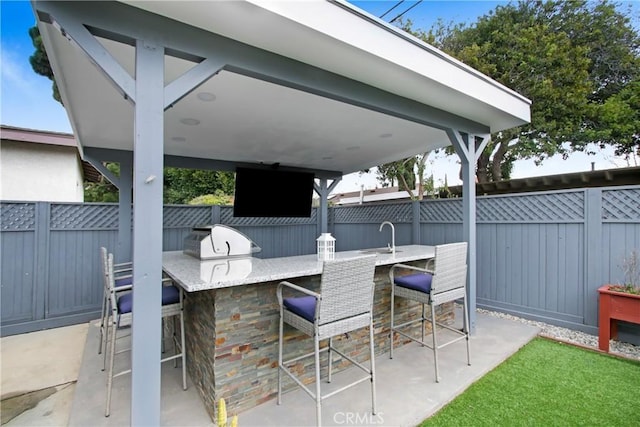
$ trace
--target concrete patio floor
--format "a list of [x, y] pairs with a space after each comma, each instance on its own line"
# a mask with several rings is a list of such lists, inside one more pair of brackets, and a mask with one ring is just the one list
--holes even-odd
[[[439, 351], [441, 383], [435, 383], [432, 351], [412, 343], [396, 350], [392, 361], [386, 354], [376, 356], [377, 394], [377, 415], [371, 416], [370, 384], [364, 382], [323, 402], [323, 425], [359, 425], [414, 426], [437, 411], [478, 379], [498, 365], [537, 335], [539, 328], [478, 313], [476, 334], [471, 338], [471, 366], [467, 366], [464, 342], [456, 343]], [[106, 374], [101, 371], [102, 359], [97, 353], [99, 329], [90, 325], [69, 420], [69, 426], [120, 426], [129, 424], [130, 408], [130, 376], [115, 378], [111, 415], [108, 419], [104, 415]], [[168, 362], [162, 367], [162, 425], [189, 426], [213, 425], [195, 388], [190, 381], [188, 391], [181, 389], [181, 369]], [[238, 415], [240, 426], [315, 426], [315, 405], [313, 400], [299, 388], [283, 395], [282, 405], [278, 406], [273, 400]], [[361, 370], [350, 369], [334, 376], [332, 384], [323, 383], [323, 392], [347, 382], [351, 376], [361, 376]]]
[[[441, 383], [435, 383], [432, 351], [413, 343], [396, 350], [392, 361], [386, 354], [376, 356], [378, 414], [371, 416], [370, 389], [367, 381], [323, 402], [323, 425], [353, 425], [414, 426], [431, 415], [537, 335], [539, 329], [522, 323], [477, 313], [477, 331], [471, 341], [471, 366], [467, 366], [464, 343], [456, 343], [439, 351]], [[67, 424], [71, 426], [117, 426], [130, 425], [130, 375], [114, 379], [111, 417], [104, 417], [106, 374], [101, 370], [102, 357], [97, 354], [99, 331], [95, 323], [54, 329], [2, 338], [2, 397], [23, 394], [30, 402], [20, 402], [24, 410], [8, 422], [6, 426], [57, 426]], [[162, 368], [161, 424], [167, 426], [213, 426], [194, 385], [188, 380], [189, 390], [183, 391], [181, 385], [181, 369], [168, 362]], [[239, 415], [239, 426], [315, 426], [315, 408], [313, 400], [299, 388], [283, 395], [282, 405], [278, 406], [274, 399]], [[362, 371], [351, 369], [335, 375], [332, 384], [323, 383], [323, 392], [347, 382], [353, 376], [360, 376]], [[3, 411], [8, 410], [7, 401], [3, 401]], [[124, 354], [119, 363], [128, 363]]]
[[0, 339], [1, 378], [0, 388], [2, 396], [1, 408], [0, 412], [3, 426], [58, 426], [67, 425], [83, 355], [89, 324], [76, 325], [4, 337]]

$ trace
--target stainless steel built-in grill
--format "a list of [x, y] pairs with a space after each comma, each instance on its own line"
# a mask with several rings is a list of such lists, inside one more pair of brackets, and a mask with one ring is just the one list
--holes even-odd
[[192, 233], [185, 238], [183, 253], [190, 255], [203, 260], [232, 257], [237, 256], [248, 256], [254, 253], [261, 251], [261, 248], [245, 235], [237, 230], [227, 226], [219, 224], [193, 228]]

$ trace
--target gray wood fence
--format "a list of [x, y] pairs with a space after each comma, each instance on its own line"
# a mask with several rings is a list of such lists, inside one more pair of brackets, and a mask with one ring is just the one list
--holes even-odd
[[[481, 197], [477, 199], [478, 247], [477, 301], [479, 306], [597, 334], [597, 288], [604, 283], [621, 282], [624, 276], [619, 264], [632, 249], [640, 249], [640, 186], [626, 187], [595, 188], [539, 193]], [[100, 246], [116, 247], [118, 208], [116, 204], [94, 204], [1, 202], [0, 207], [0, 243], [1, 329], [2, 336], [83, 322], [99, 317], [101, 283], [98, 250]], [[379, 232], [380, 223], [388, 219], [396, 225], [396, 246], [417, 243], [432, 245], [462, 240], [462, 203], [458, 198], [415, 202], [329, 208], [329, 230], [336, 238], [337, 251], [386, 246], [391, 237], [388, 227]], [[195, 225], [222, 223], [239, 229], [263, 248], [258, 257], [266, 258], [314, 253], [319, 227], [315, 209], [310, 218], [233, 218], [231, 207], [164, 206], [163, 250], [180, 250], [184, 238]], [[637, 328], [622, 325], [622, 337], [633, 341], [638, 337]]]

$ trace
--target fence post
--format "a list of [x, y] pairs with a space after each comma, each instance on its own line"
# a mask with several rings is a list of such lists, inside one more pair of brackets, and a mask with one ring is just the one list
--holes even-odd
[[211, 224], [219, 224], [221, 220], [221, 209], [220, 205], [214, 205], [212, 206], [211, 207]]
[[585, 280], [583, 285], [584, 317], [583, 322], [587, 325], [598, 326], [598, 296], [597, 291], [598, 287], [602, 285], [603, 276], [602, 271], [603, 261], [602, 234], [603, 230], [602, 217], [602, 189], [598, 188], [589, 188], [585, 190], [585, 215], [584, 230], [585, 236], [584, 240], [585, 248]]
[[49, 242], [50, 236], [51, 206], [49, 202], [35, 202], [35, 216], [34, 275], [34, 304], [32, 310], [33, 320], [42, 320], [47, 318], [49, 309], [48, 304], [49, 264]]
[[420, 215], [420, 201], [415, 199], [412, 203], [412, 244], [417, 245], [421, 245]]
[[333, 233], [331, 234], [335, 237], [336, 236], [335, 231], [335, 206], [329, 206], [327, 209], [327, 222], [328, 232]]

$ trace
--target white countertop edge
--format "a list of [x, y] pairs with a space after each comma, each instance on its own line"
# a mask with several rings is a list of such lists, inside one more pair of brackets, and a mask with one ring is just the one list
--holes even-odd
[[[317, 260], [317, 254], [287, 257], [264, 259], [245, 257], [244, 260], [250, 260], [252, 271], [247, 277], [229, 278], [210, 281], [204, 281], [200, 276], [200, 270], [202, 261], [178, 251], [163, 252], [163, 271], [187, 292], [191, 292], [286, 280], [322, 274], [322, 262]], [[408, 262], [432, 258], [436, 247], [423, 245], [408, 245], [397, 247], [395, 255], [376, 253], [376, 266], [392, 265], [398, 263]], [[366, 256], [365, 250], [340, 251], [336, 253], [336, 259], [342, 259], [355, 257]], [[238, 258], [229, 258], [231, 262], [244, 262], [242, 257]], [[211, 260], [220, 262], [227, 260]]]

